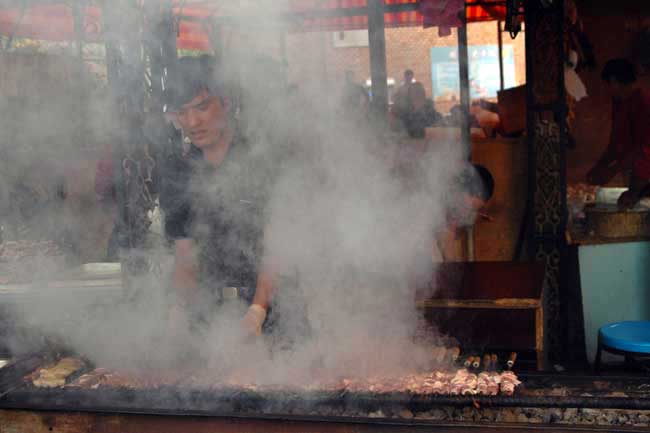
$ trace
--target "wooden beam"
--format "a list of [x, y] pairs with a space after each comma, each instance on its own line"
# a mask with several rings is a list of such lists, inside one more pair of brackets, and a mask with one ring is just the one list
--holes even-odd
[[502, 299], [480, 300], [474, 299], [468, 300], [446, 299], [433, 299], [416, 302], [416, 306], [421, 309], [432, 308], [467, 309], [498, 309], [502, 310], [515, 309], [536, 309], [540, 307], [541, 303], [539, 299], [516, 298], [514, 299]]

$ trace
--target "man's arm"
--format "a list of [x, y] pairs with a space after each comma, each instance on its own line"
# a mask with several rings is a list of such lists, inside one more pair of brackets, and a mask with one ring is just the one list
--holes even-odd
[[611, 138], [607, 148], [593, 167], [589, 171], [587, 175], [587, 180], [589, 184], [596, 185], [603, 185], [609, 182], [615, 175], [629, 167], [631, 155], [626, 155], [627, 159], [619, 161], [617, 159], [618, 157], [616, 149], [616, 145]]
[[615, 135], [615, 124], [617, 120], [617, 105], [613, 103], [611, 116], [612, 122], [612, 126], [607, 147], [596, 163], [587, 174], [587, 183], [594, 185], [603, 185], [609, 182], [616, 174], [630, 167], [632, 155], [628, 153], [620, 160], [618, 160], [619, 156], [617, 149], [618, 144]]
[[632, 148], [637, 150], [633, 154], [634, 158], [630, 162], [630, 166], [633, 170], [628, 190], [619, 197], [618, 204], [619, 208], [624, 209], [628, 209], [634, 207], [643, 197], [647, 197], [650, 192], [650, 123], [647, 119], [650, 114], [650, 96], [642, 95], [644, 96], [639, 107], [635, 110], [631, 119], [632, 125], [632, 138], [634, 145]]
[[444, 262], [455, 261], [461, 260], [458, 254], [457, 245], [458, 234], [458, 229], [456, 225], [451, 223], [437, 233], [434, 239], [435, 246], [437, 246]]
[[273, 292], [276, 275], [274, 271], [267, 267], [266, 269], [263, 268], [258, 274], [256, 290], [252, 303], [254, 305], [258, 305], [265, 309], [268, 309]]
[[198, 263], [194, 240], [187, 238], [175, 240], [175, 256], [174, 269], [172, 279], [172, 284], [179, 302], [183, 304], [191, 303], [197, 300], [198, 294]]
[[277, 275], [268, 268], [263, 267], [258, 274], [256, 290], [252, 303], [242, 321], [242, 325], [248, 334], [260, 336], [262, 332], [262, 327], [266, 319], [268, 307], [271, 299]]
[[[270, 257], [264, 256], [261, 261], [257, 277], [255, 294], [252, 303], [247, 312], [243, 320], [243, 325], [247, 332], [252, 335], [261, 335], [262, 327], [264, 323], [274, 290], [277, 283], [278, 268]], [[266, 238], [268, 231], [268, 226], [264, 233], [264, 237]]]

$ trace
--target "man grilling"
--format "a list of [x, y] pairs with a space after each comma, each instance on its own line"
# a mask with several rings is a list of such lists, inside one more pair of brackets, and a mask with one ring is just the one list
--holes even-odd
[[608, 147], [597, 163], [590, 171], [587, 176], [588, 182], [593, 185], [605, 185], [617, 174], [622, 173], [629, 176], [629, 189], [619, 199], [619, 207], [624, 209], [633, 207], [639, 202], [641, 198], [649, 193], [650, 175], [650, 102], [650, 92], [639, 87], [637, 83], [634, 64], [625, 59], [612, 59], [605, 64], [602, 73], [602, 78], [605, 83], [612, 98], [612, 128]]
[[[268, 280], [260, 270], [265, 203], [263, 165], [251, 154], [248, 144], [238, 131], [233, 101], [225, 84], [217, 75], [213, 59], [209, 56], [181, 58], [168, 83], [169, 99], [167, 109], [168, 116], [183, 133], [184, 147], [166, 159], [161, 194], [161, 207], [165, 214], [165, 231], [174, 244], [175, 260], [172, 281], [175, 297], [170, 313], [170, 321], [175, 327], [191, 318], [189, 325], [209, 321], [216, 306], [229, 299], [240, 298], [251, 304], [241, 324], [249, 334], [259, 335], [266, 317]], [[254, 291], [259, 282], [260, 290]]]

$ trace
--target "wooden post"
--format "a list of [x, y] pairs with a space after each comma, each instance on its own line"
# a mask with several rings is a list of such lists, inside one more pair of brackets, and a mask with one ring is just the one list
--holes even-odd
[[80, 62], [80, 64], [83, 59], [83, 45], [85, 37], [85, 30], [83, 20], [83, 14], [86, 12], [81, 10], [81, 6], [80, 1], [75, 1], [72, 5], [73, 19], [74, 29], [76, 38], [78, 55]]
[[320, 91], [325, 95], [330, 94], [328, 86], [329, 79], [328, 74], [328, 51], [329, 37], [328, 39], [329, 33], [325, 32], [321, 32], [321, 37], [319, 43], [319, 50], [320, 48], [319, 56], [321, 64], [321, 74], [320, 82], [321, 86]]
[[140, 272], [145, 268], [143, 257], [133, 254], [143, 244], [148, 228], [148, 204], [143, 204], [144, 193], [142, 186], [138, 157], [142, 154], [142, 121], [144, 114], [145, 85], [144, 80], [144, 65], [142, 55], [143, 10], [130, 0], [103, 0], [102, 5], [102, 15], [104, 22], [104, 27], [109, 85], [118, 116], [115, 126], [118, 138], [113, 143], [114, 182], [118, 209], [116, 220], [123, 273], [126, 287], [130, 286], [129, 276]]
[[471, 156], [471, 144], [470, 123], [469, 119], [470, 113], [470, 92], [469, 69], [468, 41], [467, 34], [467, 27], [466, 12], [463, 8], [461, 19], [463, 24], [458, 29], [458, 41], [460, 85], [460, 98], [462, 114], [461, 119], [461, 139], [468, 158]]
[[388, 107], [388, 96], [385, 35], [384, 10], [384, 0], [368, 0], [368, 27], [372, 97], [372, 107], [374, 112], [379, 115], [386, 115]]
[[545, 334], [544, 330], [545, 328], [544, 317], [543, 298], [538, 306], [535, 311], [535, 326], [536, 330], [535, 332], [537, 367], [537, 369], [542, 371], [547, 368], [547, 350], [545, 344]]
[[145, 48], [149, 58], [151, 73], [151, 95], [155, 105], [153, 109], [157, 112], [162, 113], [165, 105], [165, 97], [164, 84], [169, 74], [176, 64], [177, 56], [176, 38], [177, 39], [176, 27], [171, 0], [146, 0], [145, 5], [145, 11], [149, 25], [145, 37]]
[[545, 275], [543, 293], [544, 307], [545, 337], [551, 361], [559, 361], [564, 357], [566, 350], [566, 318], [561, 315], [562, 308], [561, 299], [565, 282], [567, 249], [565, 236], [567, 220], [566, 193], [566, 122], [567, 110], [564, 85], [563, 32], [564, 0], [550, 2], [539, 0], [531, 0], [525, 4], [527, 88], [527, 136], [529, 148], [529, 193], [533, 201], [530, 225], [529, 241], [531, 258], [545, 263]]

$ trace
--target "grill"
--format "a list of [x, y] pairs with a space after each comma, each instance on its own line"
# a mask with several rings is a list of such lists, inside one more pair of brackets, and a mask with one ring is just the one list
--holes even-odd
[[[446, 426], [450, 429], [468, 425], [467, 420], [475, 422], [486, 418], [484, 422], [510, 420], [510, 413], [537, 413], [548, 428], [553, 427], [553, 413], [576, 410], [596, 416], [605, 416], [615, 410], [638, 414], [636, 420], [650, 415], [650, 387], [643, 378], [616, 376], [575, 376], [534, 373], [520, 375], [523, 385], [511, 396], [484, 396], [420, 395], [403, 392], [389, 393], [326, 391], [253, 390], [235, 387], [203, 390], [172, 386], [163, 386], [153, 389], [124, 389], [101, 387], [97, 389], [65, 388], [36, 388], [24, 380], [24, 376], [36, 369], [52, 362], [54, 358], [48, 354], [37, 354], [17, 360], [0, 370], [0, 421], [19, 418], [22, 410], [43, 415], [54, 413], [64, 417], [79, 412], [95, 417], [110, 415], [124, 417], [153, 416], [154, 424], [162, 422], [159, 418], [189, 420], [209, 418], [218, 423], [249, 422], [255, 424], [264, 421], [268, 432], [287, 423], [327, 423], [328, 427], [321, 427], [319, 431], [335, 431], [343, 425], [355, 424], [372, 425]], [[447, 414], [443, 419], [438, 419], [441, 413]], [[477, 428], [480, 424], [469, 424]]]

